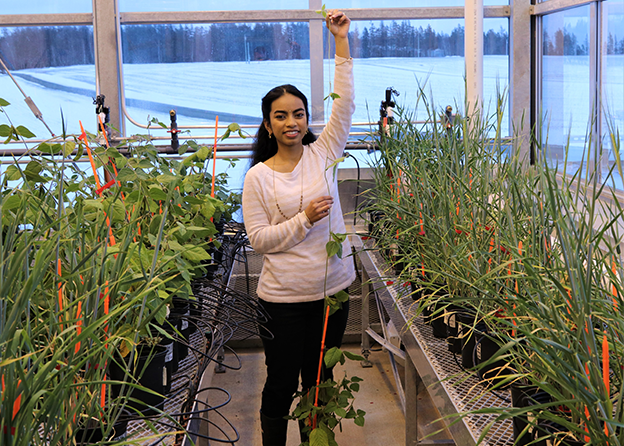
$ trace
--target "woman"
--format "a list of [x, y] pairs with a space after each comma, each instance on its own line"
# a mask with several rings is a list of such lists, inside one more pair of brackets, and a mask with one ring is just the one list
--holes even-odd
[[[342, 155], [351, 125], [351, 117], [354, 111], [352, 61], [349, 50], [348, 34], [350, 19], [338, 10], [327, 10], [326, 24], [336, 41], [335, 93], [341, 97], [334, 100], [331, 116], [326, 127], [317, 139], [308, 129], [309, 117], [307, 98], [297, 89], [289, 84], [274, 88], [262, 100], [263, 122], [258, 130], [254, 144], [252, 166], [246, 174], [242, 203], [245, 226], [252, 248], [265, 256], [257, 293], [270, 317], [266, 327], [273, 339], [263, 339], [267, 370], [267, 379], [262, 393], [261, 414], [263, 446], [284, 446], [286, 441], [287, 419], [300, 376], [302, 388], [309, 389], [316, 384], [323, 324], [324, 298], [347, 288], [355, 278], [352, 258], [327, 257], [325, 248], [330, 232], [345, 233], [345, 227], [338, 196], [337, 182], [328, 166]], [[348, 314], [348, 303], [330, 317], [326, 341], [327, 348], [341, 344]], [[350, 245], [345, 241], [342, 252], [350, 254]]]

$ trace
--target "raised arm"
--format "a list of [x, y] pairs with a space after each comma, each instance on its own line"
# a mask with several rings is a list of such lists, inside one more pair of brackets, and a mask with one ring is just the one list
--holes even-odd
[[337, 9], [327, 10], [326, 21], [327, 27], [334, 36], [336, 49], [336, 55], [346, 58], [350, 58], [350, 50], [349, 46], [348, 35], [350, 24], [350, 19], [342, 12]]
[[336, 61], [333, 90], [339, 97], [333, 100], [331, 114], [325, 128], [318, 137], [316, 147], [325, 152], [330, 160], [336, 159], [342, 156], [351, 126], [351, 119], [355, 108], [353, 82], [353, 62], [350, 56], [348, 36], [350, 20], [345, 14], [337, 10], [327, 10], [326, 23], [330, 32], [334, 35], [336, 43]]

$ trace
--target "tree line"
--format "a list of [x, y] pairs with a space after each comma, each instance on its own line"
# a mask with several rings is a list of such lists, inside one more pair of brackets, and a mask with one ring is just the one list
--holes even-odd
[[[125, 63], [156, 63], [238, 61], [304, 59], [310, 58], [308, 23], [275, 23], [231, 24], [225, 23], [206, 25], [129, 25], [122, 27], [123, 57]], [[92, 26], [59, 26], [55, 27], [34, 27], [6, 28], [0, 31], [0, 56], [11, 69], [18, 69], [93, 64], [94, 60]], [[362, 29], [354, 28], [350, 33], [350, 42], [353, 57], [360, 58], [395, 57], [425, 57], [464, 56], [464, 27], [459, 25], [449, 33], [435, 31], [430, 25], [416, 27], [408, 20], [372, 23]], [[544, 54], [587, 54], [587, 42], [577, 42], [573, 30], [566, 28], [544, 38]], [[508, 31], [501, 27], [498, 31], [490, 30], [484, 33], [484, 55], [508, 55], [509, 40]], [[624, 41], [609, 35], [609, 54], [624, 54]]]

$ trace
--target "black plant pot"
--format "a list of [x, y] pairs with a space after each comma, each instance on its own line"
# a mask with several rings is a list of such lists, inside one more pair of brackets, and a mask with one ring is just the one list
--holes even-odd
[[[476, 315], [472, 312], [465, 309], [453, 309], [448, 310], [447, 325], [447, 341], [449, 345], [448, 348], [451, 353], [459, 354], [463, 354], [463, 349], [466, 342], [465, 338], [472, 339], [474, 344], [474, 339], [472, 335], [472, 328], [474, 327]], [[462, 364], [466, 369], [472, 367], [472, 364], [467, 367]]]
[[[503, 379], [513, 371], [507, 366], [505, 361], [500, 359], [485, 365], [486, 362], [498, 355], [501, 341], [499, 337], [491, 333], [485, 333], [477, 333], [473, 357], [474, 365], [477, 366], [477, 374], [480, 380], [488, 387], [500, 384]], [[507, 385], [497, 387], [500, 389], [505, 389], [509, 386]]]
[[130, 413], [124, 410], [114, 425], [107, 438], [104, 438], [104, 434], [107, 429], [107, 425], [97, 420], [91, 420], [85, 425], [79, 425], [76, 430], [74, 436], [77, 446], [99, 444], [102, 442], [112, 440], [122, 440], [126, 435], [127, 428], [130, 417]]
[[188, 356], [188, 345], [191, 333], [191, 325], [189, 321], [191, 317], [190, 300], [174, 298], [169, 318], [172, 325], [175, 325], [181, 336], [176, 334], [176, 346], [178, 353], [178, 358], [180, 362]]
[[[545, 392], [540, 390], [537, 386], [524, 384], [513, 383], [510, 387], [512, 403], [513, 407], [521, 408], [525, 408], [539, 404], [543, 404], [552, 401], [551, 396]], [[540, 436], [536, 434], [536, 425], [529, 425], [529, 417], [535, 420], [540, 416], [536, 413], [527, 412], [526, 414], [516, 416], [512, 419], [514, 439], [514, 445], [519, 446], [523, 446], [536, 443], [531, 442]], [[536, 444], [541, 445], [543, 440]]]
[[166, 353], [165, 357], [166, 379], [167, 383], [164, 388], [164, 393], [169, 393], [171, 389], [172, 376], [177, 372], [179, 365], [179, 358], [177, 348], [175, 341], [176, 334], [175, 331], [176, 327], [166, 321], [165, 323], [159, 327], [166, 332], [170, 337], [165, 337], [156, 329], [152, 328], [152, 336], [160, 336], [161, 340], [158, 345], [166, 349]]
[[442, 304], [436, 303], [430, 316], [430, 323], [432, 328], [432, 332], [434, 337], [442, 339], [446, 338], [448, 334], [447, 329], [447, 325], [445, 320], [447, 316], [447, 310]]
[[442, 301], [434, 303], [434, 310], [431, 316], [431, 324], [434, 337], [439, 338], [445, 338], [446, 340], [451, 332], [455, 337], [457, 335], [455, 319], [453, 321], [453, 328], [449, 328], [449, 324], [450, 316], [460, 310], [457, 306], [450, 305]]
[[461, 364], [464, 369], [469, 369], [473, 368], [475, 364], [473, 359], [476, 340], [478, 334], [485, 332], [486, 326], [483, 322], [477, 321], [475, 322], [476, 315], [474, 313], [466, 312], [464, 313], [459, 313], [458, 330], [458, 338], [460, 339], [461, 349]]
[[189, 301], [190, 317], [190, 334], [194, 333], [198, 329], [198, 325], [197, 321], [201, 319], [203, 311], [202, 307], [202, 303], [203, 299], [201, 296], [197, 296], [194, 300]]
[[[134, 364], [126, 364], [130, 357], [118, 358], [109, 364], [109, 373], [112, 380], [124, 381], [127, 370], [130, 382], [136, 383], [134, 376], [140, 376], [137, 384], [158, 394], [156, 394], [137, 388], [126, 386], [126, 393], [130, 398], [127, 405], [145, 414], [151, 414], [164, 408], [164, 398], [165, 390], [168, 385], [167, 378], [166, 359], [167, 351], [163, 346], [150, 347], [145, 345], [139, 347], [136, 354], [138, 355]], [[122, 384], [111, 384], [113, 397], [119, 397], [122, 390]]]

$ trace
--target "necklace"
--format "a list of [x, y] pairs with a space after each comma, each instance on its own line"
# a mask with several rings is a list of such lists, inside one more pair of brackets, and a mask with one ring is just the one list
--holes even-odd
[[[293, 217], [288, 217], [283, 213], [277, 200], [277, 197], [275, 183], [275, 156], [273, 159], [273, 184], [274, 194], [276, 206], [280, 214], [287, 220], [291, 219]], [[302, 211], [303, 207], [303, 164], [301, 170], [301, 186], [300, 199], [299, 208], [295, 216]], [[303, 152], [301, 158], [301, 163], [303, 163]]]

